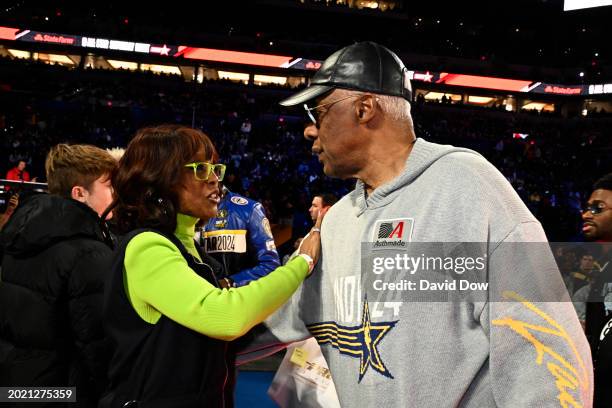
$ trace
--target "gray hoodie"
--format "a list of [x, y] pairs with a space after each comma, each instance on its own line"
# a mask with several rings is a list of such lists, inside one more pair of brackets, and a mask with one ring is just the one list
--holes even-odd
[[[547, 297], [551, 292], [560, 293], [564, 290], [562, 280], [549, 249], [530, 252], [524, 242], [547, 242], [541, 227], [500, 172], [480, 155], [470, 150], [435, 144], [418, 139], [407, 161], [403, 173], [367, 197], [362, 183], [330, 209], [322, 226], [322, 257], [313, 274], [287, 304], [267, 320], [268, 332], [259, 336], [239, 358], [243, 361], [274, 351], [282, 344], [312, 336], [316, 338], [329, 365], [341, 405], [345, 407], [590, 407], [592, 403], [592, 366], [589, 347], [568, 296]], [[406, 292], [399, 301], [374, 301], [363, 283], [371, 281], [372, 267], [362, 265], [362, 244], [377, 242], [402, 249], [424, 242], [462, 243], [469, 242], [483, 243], [488, 257], [482, 279], [501, 282], [500, 292], [461, 301], [419, 301]], [[427, 271], [420, 271], [414, 276], [427, 278]], [[512, 285], [513, 277], [520, 277], [521, 284]]]

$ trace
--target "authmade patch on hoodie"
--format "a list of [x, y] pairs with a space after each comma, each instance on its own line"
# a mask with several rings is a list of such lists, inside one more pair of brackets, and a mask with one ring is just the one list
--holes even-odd
[[414, 218], [398, 218], [396, 219], [391, 219], [377, 220], [375, 223], [372, 235], [372, 249], [398, 249], [407, 248], [409, 242], [411, 242], [414, 223]]

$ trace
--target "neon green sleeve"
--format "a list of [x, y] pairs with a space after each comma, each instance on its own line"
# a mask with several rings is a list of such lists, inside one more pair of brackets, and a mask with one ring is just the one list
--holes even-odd
[[218, 289], [195, 273], [188, 265], [177, 247], [165, 237], [153, 232], [144, 232], [134, 237], [127, 245], [124, 262], [124, 285], [132, 305], [141, 318], [150, 323], [156, 323], [162, 314], [184, 326], [213, 338], [230, 341], [244, 335], [249, 329], [261, 322], [288, 300], [308, 274], [308, 264], [303, 258], [299, 257], [267, 275], [240, 288]]

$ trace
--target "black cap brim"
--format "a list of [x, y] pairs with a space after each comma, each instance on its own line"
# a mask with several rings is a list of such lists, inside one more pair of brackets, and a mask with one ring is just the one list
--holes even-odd
[[328, 92], [334, 88], [333, 86], [317, 85], [313, 85], [279, 102], [280, 105], [288, 107], [293, 106], [304, 103], [308, 101], [318, 97]]

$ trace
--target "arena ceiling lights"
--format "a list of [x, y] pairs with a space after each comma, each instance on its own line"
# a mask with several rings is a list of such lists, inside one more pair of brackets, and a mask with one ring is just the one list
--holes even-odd
[[439, 73], [439, 79], [435, 82], [450, 85], [469, 87], [476, 87], [488, 89], [511, 91], [519, 92], [528, 87], [532, 84], [532, 81], [515, 80], [482, 76], [467, 75], [444, 73]]
[[425, 100], [430, 101], [441, 101], [444, 96], [454, 102], [459, 102], [463, 99], [461, 94], [456, 94], [437, 92], [425, 92], [424, 95]]
[[8, 49], [9, 54], [14, 57], [16, 58], [23, 59], [27, 59], [31, 58], [31, 52], [22, 50]]
[[612, 5], [612, 0], [564, 0], [564, 11], [569, 11], [574, 10]]
[[272, 67], [282, 67], [292, 61], [292, 57], [253, 53], [214, 49], [179, 46], [177, 53], [172, 56], [177, 57], [182, 56], [189, 59], [203, 60], [221, 62]]
[[[260, 66], [278, 68], [290, 68], [300, 70], [316, 70], [320, 68], [321, 61], [307, 59], [296, 57], [184, 46], [123, 41], [104, 38], [99, 38], [34, 31], [23, 29], [7, 27], [0, 27], [0, 40], [19, 41], [38, 43], [48, 43], [90, 49], [119, 51], [160, 56], [165, 57]], [[562, 95], [587, 95], [612, 94], [612, 84], [569, 85], [555, 84], [548, 84], [540, 82], [481, 76], [423, 71], [409, 71], [410, 80], [465, 87], [527, 93]]]
[[106, 62], [114, 69], [125, 69], [129, 70], [134, 71], [138, 69], [138, 63], [127, 61], [108, 59], [106, 59]]

